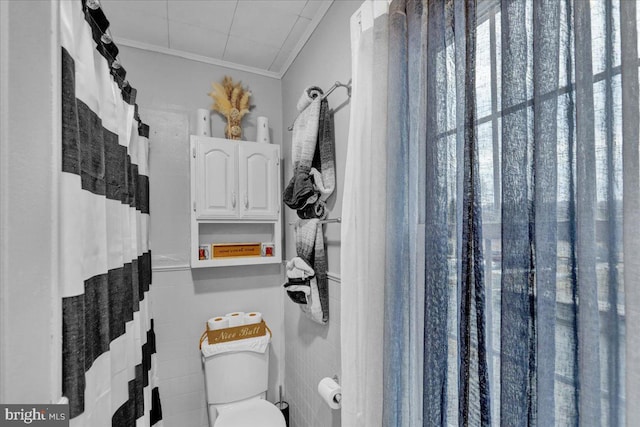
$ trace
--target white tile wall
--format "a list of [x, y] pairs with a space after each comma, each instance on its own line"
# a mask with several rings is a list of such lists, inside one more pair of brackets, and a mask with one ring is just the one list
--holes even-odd
[[270, 354], [270, 378], [268, 400], [275, 401], [283, 357], [281, 352], [284, 335], [282, 321], [282, 301], [280, 285], [280, 266], [269, 266], [243, 267], [242, 271], [234, 273], [228, 269], [209, 269], [202, 271], [183, 270], [167, 272], [154, 272], [152, 301], [157, 342], [158, 371], [164, 423], [165, 427], [207, 427], [208, 422], [203, 373], [198, 343], [208, 317], [233, 311], [261, 311], [274, 334]]
[[[328, 326], [315, 324], [304, 316], [296, 305], [285, 296], [285, 394], [290, 404], [290, 427], [338, 427], [341, 423], [341, 412], [330, 409], [317, 393], [318, 382], [324, 377], [341, 376], [340, 351], [340, 313], [341, 285], [337, 281], [329, 280], [330, 318]], [[361, 0], [350, 1], [340, 0], [334, 2], [283, 78], [282, 89], [284, 129], [292, 123], [297, 114], [296, 104], [304, 88], [314, 84], [328, 89], [336, 80], [347, 82], [351, 75], [349, 18], [361, 4]], [[349, 121], [349, 110], [348, 105], [335, 113], [336, 169], [336, 192], [326, 203], [331, 210], [330, 217], [341, 217]], [[340, 274], [340, 224], [329, 224], [324, 227], [329, 271], [335, 275]], [[292, 177], [290, 133], [284, 137], [283, 146], [285, 170], [285, 184]], [[286, 258], [295, 256], [295, 240], [290, 228], [286, 228]], [[348, 100], [344, 89], [335, 91], [329, 99], [329, 105], [334, 108]], [[295, 212], [285, 208], [285, 223], [295, 220]], [[311, 17], [313, 10], [302, 11], [303, 16]], [[306, 7], [311, 8], [318, 6], [309, 1]]]
[[285, 358], [286, 374], [284, 395], [290, 406], [290, 427], [339, 427], [341, 423], [341, 414], [339, 410], [331, 410], [322, 399], [317, 391], [317, 386], [320, 380], [325, 377], [341, 376], [340, 361], [340, 283], [329, 280], [329, 302], [330, 319], [328, 325], [324, 326], [311, 321], [300, 311], [299, 307], [285, 296]]

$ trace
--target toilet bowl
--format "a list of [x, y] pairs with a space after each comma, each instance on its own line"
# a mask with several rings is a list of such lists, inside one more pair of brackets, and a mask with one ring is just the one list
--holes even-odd
[[281, 412], [271, 403], [265, 400], [268, 383], [269, 352], [268, 347], [264, 353], [252, 351], [240, 351], [217, 354], [213, 356], [202, 358], [204, 369], [209, 421], [209, 427], [286, 427], [286, 422]]
[[214, 416], [215, 421], [211, 425], [214, 427], [254, 427], [258, 426], [265, 427], [285, 427], [286, 423], [282, 414], [273, 404], [261, 398], [250, 399], [250, 400], [237, 403], [216, 408], [211, 405], [210, 410], [217, 411], [215, 415], [210, 413], [210, 420]]

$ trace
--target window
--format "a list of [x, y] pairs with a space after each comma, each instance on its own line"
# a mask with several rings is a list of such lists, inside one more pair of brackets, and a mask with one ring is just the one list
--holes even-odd
[[[624, 366], [624, 311], [622, 233], [622, 156], [620, 20], [619, 1], [591, 1], [593, 88], [595, 121], [593, 125], [596, 145], [596, 220], [598, 301], [601, 328], [600, 345], [602, 413], [606, 421], [612, 402], [618, 402], [619, 423], [624, 425], [624, 375], [620, 375]], [[502, 132], [501, 65], [502, 39], [500, 1], [478, 1], [476, 45], [476, 107], [485, 267], [487, 340], [491, 391], [492, 421], [497, 426], [500, 421], [500, 328], [502, 258], [501, 253]], [[557, 202], [556, 349], [555, 372], [556, 425], [572, 425], [576, 407], [575, 380], [578, 371], [575, 365], [575, 270], [572, 237], [575, 224], [575, 165], [576, 147], [574, 99], [574, 67], [571, 1], [561, 1], [559, 83], [557, 92], [542, 96], [558, 96], [557, 157]], [[533, 45], [537, 41], [529, 40], [527, 87], [527, 102], [515, 107], [511, 111], [526, 110], [529, 127], [529, 140], [533, 140]], [[449, 97], [449, 131], [440, 136], [448, 141], [451, 165], [456, 165], [456, 123], [455, 94]], [[452, 308], [457, 305], [455, 248], [451, 248], [450, 291]], [[457, 329], [455, 321], [450, 321], [449, 349], [454, 354], [457, 350]], [[449, 396], [457, 396], [457, 373], [455, 365], [450, 368]], [[456, 169], [451, 168], [448, 180], [451, 199], [456, 200]], [[449, 402], [449, 425], [457, 425], [457, 402]], [[532, 2], [527, 2], [527, 16], [528, 38], [532, 36], [533, 20]], [[446, 55], [450, 64], [455, 61], [455, 47], [450, 43]], [[619, 400], [609, 400], [611, 389], [617, 390]], [[456, 205], [452, 202], [450, 217], [455, 218]], [[455, 242], [455, 219], [452, 223], [451, 236]], [[618, 337], [604, 331], [618, 330]], [[531, 158], [535, 155], [531, 150], [527, 155]], [[448, 80], [455, 82], [455, 74]], [[529, 181], [532, 191], [534, 183]]]

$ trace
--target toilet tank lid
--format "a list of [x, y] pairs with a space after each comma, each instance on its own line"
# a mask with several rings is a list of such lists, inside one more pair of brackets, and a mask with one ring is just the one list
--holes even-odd
[[285, 427], [286, 423], [282, 414], [274, 405], [267, 401], [262, 399], [252, 400], [232, 405], [221, 411], [215, 423], [215, 427], [253, 427], [257, 426], [266, 427]]

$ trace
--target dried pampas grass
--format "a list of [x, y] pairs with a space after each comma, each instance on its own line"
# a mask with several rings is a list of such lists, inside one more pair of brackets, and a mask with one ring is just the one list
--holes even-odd
[[247, 89], [242, 87], [241, 82], [234, 83], [231, 77], [225, 76], [222, 83], [212, 83], [213, 90], [208, 94], [213, 100], [212, 109], [224, 116], [227, 120], [227, 125], [225, 129], [226, 137], [230, 139], [240, 139], [242, 133], [241, 124], [241, 120], [245, 114], [249, 112], [251, 92]]

